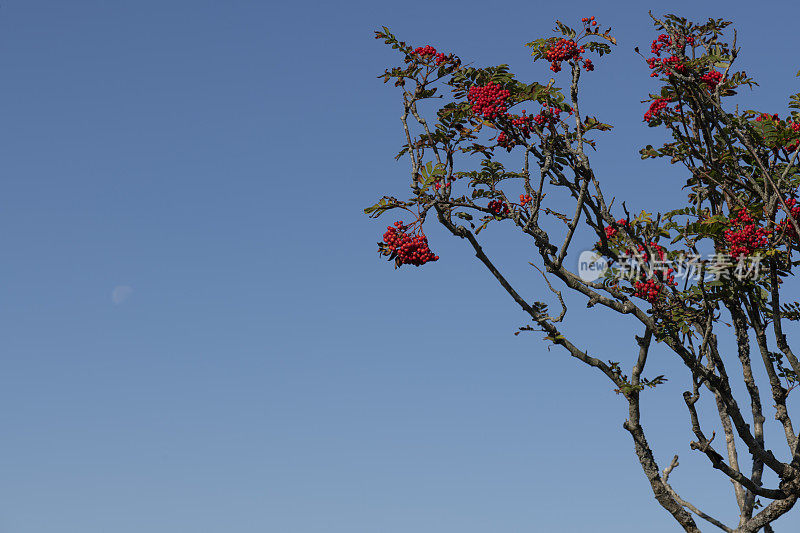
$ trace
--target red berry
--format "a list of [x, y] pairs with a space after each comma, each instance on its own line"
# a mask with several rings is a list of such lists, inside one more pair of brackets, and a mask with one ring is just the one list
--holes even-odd
[[408, 227], [403, 225], [402, 221], [398, 221], [393, 226], [389, 226], [383, 237], [383, 245], [384, 254], [394, 258], [396, 266], [401, 266], [406, 264], [410, 264], [416, 266], [420, 266], [430, 261], [435, 261], [440, 258], [433, 254], [429, 248], [427, 239], [423, 233], [413, 234], [406, 233]]

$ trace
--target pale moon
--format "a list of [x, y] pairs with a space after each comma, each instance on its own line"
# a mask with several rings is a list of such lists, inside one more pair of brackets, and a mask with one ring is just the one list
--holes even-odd
[[111, 295], [112, 302], [116, 305], [118, 305], [122, 303], [129, 298], [133, 291], [133, 287], [126, 285], [118, 285], [113, 288]]

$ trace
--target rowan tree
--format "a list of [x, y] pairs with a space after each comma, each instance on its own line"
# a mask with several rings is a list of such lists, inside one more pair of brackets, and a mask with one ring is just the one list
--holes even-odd
[[[397, 267], [419, 267], [438, 260], [423, 231], [424, 222], [438, 223], [470, 246], [482, 264], [531, 321], [519, 330], [544, 332], [544, 340], [601, 373], [627, 405], [625, 428], [657, 502], [688, 532], [700, 531], [698, 524], [706, 522], [728, 532], [773, 531], [771, 524], [790, 510], [800, 497], [800, 446], [786, 398], [797, 385], [800, 363], [786, 334], [791, 322], [800, 321], [800, 304], [786, 295], [785, 282], [798, 265], [800, 203], [796, 200], [800, 183], [800, 93], [790, 96], [786, 112], [739, 109], [734, 100], [738, 90], [755, 83], [738, 65], [737, 33], [726, 34], [731, 23], [718, 18], [697, 24], [675, 15], [652, 16], [657, 33], [647, 53], [639, 54], [653, 76], [654, 90], [643, 107], [643, 125], [665, 130], [669, 142], [640, 149], [642, 159], [665, 158], [674, 165], [687, 200], [669, 211], [654, 214], [607, 196], [588, 156], [596, 147], [596, 136], [613, 128], [580, 108], [581, 77], [591, 74], [617, 42], [592, 16], [582, 19], [575, 29], [557, 21], [555, 36], [530, 41], [533, 59], [548, 62], [554, 78], [545, 83], [518, 81], [506, 65], [479, 67], [465, 64], [455, 54], [400, 41], [384, 26], [375, 36], [397, 51], [403, 62], [378, 76], [401, 90], [404, 145], [397, 157], [410, 160], [410, 194], [405, 200], [389, 195], [364, 211], [374, 217], [399, 210], [404, 215], [386, 229], [378, 251]], [[731, 481], [739, 517], [713, 517], [680, 496], [669, 482], [679, 457], [659, 466], [640, 419], [640, 396], [664, 382], [665, 376], [646, 377], [648, 354], [658, 342], [686, 369], [685, 414], [693, 435], [689, 448], [706, 457], [710, 466]], [[565, 289], [583, 298], [587, 306], [637, 323], [633, 336], [638, 348], [621, 361], [603, 357], [564, 330], [568, 320]], [[488, 224], [502, 224], [529, 239], [533, 265], [541, 274], [542, 301], [523, 298], [482, 248], [478, 235]], [[575, 269], [575, 236], [589, 233], [596, 243]], [[781, 443], [765, 441], [768, 414], [782, 430]], [[697, 406], [706, 397], [715, 408], [710, 421]], [[772, 471], [777, 483], [764, 483], [765, 471]], [[724, 348], [730, 335], [734, 349]]]

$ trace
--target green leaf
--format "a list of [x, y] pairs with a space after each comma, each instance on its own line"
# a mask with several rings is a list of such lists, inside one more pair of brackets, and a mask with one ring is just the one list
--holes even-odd
[[393, 209], [400, 206], [401, 202], [395, 198], [387, 196], [384, 196], [381, 200], [372, 206], [364, 209], [365, 214], [369, 214], [371, 218], [377, 218], [386, 211]]
[[569, 37], [570, 39], [574, 39], [576, 35], [576, 31], [572, 29], [560, 22], [560, 21], [556, 20], [556, 23], [560, 32], [564, 35]]
[[481, 225], [476, 228], [475, 233], [477, 235], [487, 226], [490, 221], [494, 220], [494, 217], [489, 217], [485, 218]]

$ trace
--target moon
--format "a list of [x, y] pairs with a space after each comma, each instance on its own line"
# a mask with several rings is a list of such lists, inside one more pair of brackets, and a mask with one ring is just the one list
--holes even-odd
[[112, 301], [115, 305], [119, 305], [128, 299], [133, 292], [133, 287], [126, 285], [119, 285], [114, 287], [111, 293], [111, 297]]

